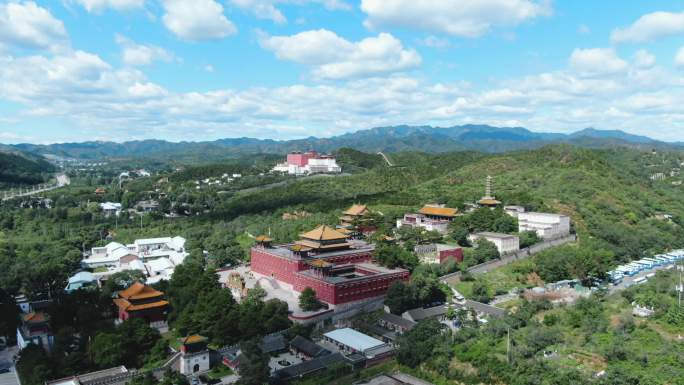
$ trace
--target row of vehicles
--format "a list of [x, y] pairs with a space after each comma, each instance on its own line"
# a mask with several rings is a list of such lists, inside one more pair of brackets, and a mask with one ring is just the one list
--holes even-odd
[[[651, 257], [647, 257], [619, 266], [615, 269], [607, 273], [609, 279], [612, 284], [616, 285], [622, 282], [624, 276], [634, 276], [643, 271], [647, 271], [662, 266], [668, 266], [669, 269], [678, 261], [684, 259], [684, 250], [675, 250], [668, 253], [656, 255]], [[646, 282], [649, 278], [655, 275], [655, 273], [650, 273], [635, 279], [633, 283], [638, 284]]]

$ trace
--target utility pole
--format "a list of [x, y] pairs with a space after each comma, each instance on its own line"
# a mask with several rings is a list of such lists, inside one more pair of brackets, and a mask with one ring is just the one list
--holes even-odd
[[679, 273], [679, 277], [680, 279], [679, 284], [677, 288], [678, 294], [678, 305], [681, 310], [682, 294], [683, 289], [684, 291], [684, 286], [682, 280], [682, 272], [684, 269], [684, 262], [678, 267]]
[[510, 366], [511, 361], [510, 352], [510, 327], [507, 327], [507, 361]]

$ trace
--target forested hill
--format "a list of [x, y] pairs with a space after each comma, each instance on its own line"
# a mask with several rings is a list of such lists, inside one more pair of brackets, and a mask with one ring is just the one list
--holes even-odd
[[381, 127], [358, 131], [328, 138], [310, 138], [282, 141], [267, 139], [241, 138], [222, 139], [213, 141], [176, 143], [159, 140], [132, 141], [122, 143], [100, 142], [67, 143], [47, 145], [21, 144], [13, 146], [19, 150], [40, 154], [48, 154], [81, 159], [123, 158], [140, 157], [163, 159], [180, 159], [210, 161], [259, 153], [282, 154], [290, 151], [315, 149], [319, 151], [329, 152], [346, 147], [368, 152], [379, 152], [419, 151], [433, 153], [468, 150], [492, 153], [537, 148], [553, 143], [567, 143], [589, 148], [602, 148], [620, 146], [649, 150], [653, 148], [670, 149], [681, 148], [679, 144], [661, 142], [643, 136], [633, 135], [617, 130], [598, 130], [589, 128], [570, 134], [533, 132], [521, 127], [496, 127], [484, 125], [463, 125], [448, 127], [414, 126], [403, 126]]
[[13, 152], [0, 151], [0, 189], [11, 186], [24, 185], [31, 185], [41, 183], [44, 181], [48, 174], [54, 171], [54, 167], [44, 159], [40, 157]]

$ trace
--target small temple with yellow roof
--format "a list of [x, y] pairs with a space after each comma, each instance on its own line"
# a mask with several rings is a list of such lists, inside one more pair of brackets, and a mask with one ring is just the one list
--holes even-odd
[[118, 292], [117, 296], [113, 301], [118, 309], [118, 317], [119, 321], [124, 321], [131, 318], [143, 318], [147, 323], [166, 321], [166, 317], [169, 303], [164, 298], [164, 293], [140, 282], [136, 282], [124, 290]]
[[340, 223], [341, 227], [346, 228], [350, 228], [354, 226], [354, 222], [359, 219], [366, 215], [369, 211], [367, 206], [362, 204], [354, 204], [342, 213], [344, 214], [339, 218], [341, 222]]

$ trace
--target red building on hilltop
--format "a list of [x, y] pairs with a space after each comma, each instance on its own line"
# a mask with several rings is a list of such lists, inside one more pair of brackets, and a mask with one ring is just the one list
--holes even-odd
[[272, 246], [270, 240], [260, 241], [251, 251], [251, 268], [254, 273], [273, 278], [292, 287], [293, 291], [300, 292], [309, 286], [316, 291], [318, 299], [332, 305], [337, 305], [380, 297], [384, 295], [391, 284], [396, 281], [409, 281], [409, 271], [402, 269], [389, 269], [372, 263], [373, 245], [360, 241], [349, 241], [346, 235], [328, 226], [324, 225], [301, 235], [301, 239], [293, 244]]

